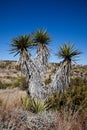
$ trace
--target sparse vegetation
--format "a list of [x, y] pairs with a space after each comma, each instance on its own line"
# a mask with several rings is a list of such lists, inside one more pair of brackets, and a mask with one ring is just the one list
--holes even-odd
[[71, 87], [64, 91], [64, 93], [59, 93], [55, 92], [52, 97], [51, 95], [50, 97], [49, 95], [48, 100], [47, 102], [50, 107], [50, 109], [55, 110], [62, 111], [66, 109], [67, 112], [70, 110], [73, 114], [74, 112], [84, 110], [82, 109], [87, 108], [87, 87], [85, 86], [78, 86], [76, 87]]
[[5, 89], [11, 87], [12, 87], [12, 83], [2, 83], [0, 80], [0, 89]]
[[0, 65], [0, 68], [3, 68], [1, 69], [6, 68], [10, 68], [12, 63], [11, 61], [5, 61], [7, 62], [3, 61], [2, 61]]
[[87, 109], [83, 109], [83, 112], [81, 114], [75, 113], [72, 115], [73, 114], [69, 111], [68, 115], [65, 111], [64, 113], [64, 111], [60, 113], [58, 113], [56, 125], [56, 130], [86, 130], [87, 128]]
[[16, 65], [15, 68], [18, 72], [19, 71], [22, 69], [20, 69], [20, 65]]
[[2, 100], [0, 98], [0, 108], [2, 105]]
[[1, 65], [0, 63], [0, 68], [3, 68], [1, 69], [6, 68], [6, 66], [3, 62]]
[[28, 88], [28, 86], [26, 82], [26, 78], [22, 76], [18, 77], [15, 81], [14, 80], [13, 87], [17, 87], [23, 90], [27, 90]]
[[71, 86], [86, 86], [86, 84], [85, 80], [80, 77], [78, 77], [71, 79], [70, 87]]
[[[28, 88], [26, 81], [26, 78], [22, 76], [18, 76], [20, 77], [14, 78], [14, 81], [12, 82], [4, 82], [0, 81], [0, 89], [12, 88], [16, 88], [17, 87], [23, 90], [27, 90]], [[7, 79], [11, 79], [11, 76], [6, 76]]]

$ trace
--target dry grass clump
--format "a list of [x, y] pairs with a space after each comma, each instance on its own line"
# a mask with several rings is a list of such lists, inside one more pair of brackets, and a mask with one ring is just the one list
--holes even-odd
[[4, 110], [2, 111], [6, 110], [10, 110], [21, 107], [21, 101], [22, 97], [27, 95], [26, 92], [26, 91], [19, 90], [18, 88], [16, 88], [12, 89], [0, 90], [0, 98], [2, 102], [2, 103], [0, 107], [1, 108]]
[[0, 90], [0, 130], [25, 130], [27, 129], [25, 123], [27, 117], [25, 111], [22, 111], [21, 106], [21, 102], [22, 96], [26, 96], [26, 94], [27, 96], [26, 91], [19, 90], [18, 88], [16, 88], [12, 89]]
[[56, 130], [87, 130], [87, 109], [86, 109], [80, 114], [77, 112], [75, 112], [72, 116], [71, 112], [68, 112], [68, 115], [65, 111], [65, 114], [64, 112], [62, 113], [58, 113], [58, 115], [56, 125]]

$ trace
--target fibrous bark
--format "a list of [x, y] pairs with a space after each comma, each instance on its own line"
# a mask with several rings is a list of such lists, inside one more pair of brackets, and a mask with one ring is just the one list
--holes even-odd
[[63, 92], [65, 88], [69, 87], [70, 79], [70, 70], [71, 64], [68, 62], [66, 61], [62, 63], [61, 64], [55, 75], [53, 80], [51, 84], [51, 92], [55, 91], [62, 92]]
[[47, 94], [45, 87], [45, 85], [41, 78], [40, 74], [37, 72], [35, 72], [35, 73], [30, 80], [29, 89], [30, 95], [32, 98], [39, 99], [44, 99], [46, 96], [46, 92]]
[[[38, 68], [38, 64], [35, 63], [34, 60], [32, 60], [28, 52], [26, 51], [25, 50], [22, 54], [21, 63], [22, 71], [26, 77], [27, 82], [28, 86], [29, 93], [32, 98], [37, 98], [35, 99], [41, 98], [42, 99], [46, 97], [45, 95], [46, 95], [45, 85], [42, 79], [42, 75], [41, 71], [42, 67], [40, 70], [40, 65]], [[39, 60], [38, 62], [40, 62]]]
[[45, 46], [44, 48], [41, 48], [38, 52], [36, 57], [33, 62], [33, 63], [35, 66], [34, 70], [33, 71], [33, 75], [32, 73], [29, 85], [29, 91], [32, 98], [34, 98], [39, 99], [37, 98], [44, 99], [46, 97], [47, 93], [46, 87], [44, 81], [43, 82], [44, 76], [44, 74], [46, 71], [47, 66], [46, 68], [48, 61], [48, 57], [49, 53], [48, 55], [48, 50]]
[[29, 67], [28, 62], [29, 60], [31, 66], [31, 64], [32, 60], [31, 60], [29, 52], [28, 52], [25, 50], [24, 50], [21, 52], [20, 58], [19, 62], [20, 60], [21, 73], [22, 75], [26, 76], [26, 81], [28, 82], [30, 78], [31, 73], [31, 69], [33, 69]]
[[47, 67], [45, 66], [47, 66], [49, 53], [48, 49], [45, 45], [44, 47], [42, 46], [38, 51], [36, 58], [34, 60], [35, 65], [37, 66], [42, 76], [43, 78], [43, 76], [46, 71]]

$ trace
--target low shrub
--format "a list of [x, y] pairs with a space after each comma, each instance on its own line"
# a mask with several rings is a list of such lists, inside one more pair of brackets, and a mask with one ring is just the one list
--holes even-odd
[[22, 104], [25, 109], [34, 113], [37, 113], [45, 110], [48, 109], [47, 104], [46, 105], [45, 101], [41, 101], [39, 98], [38, 100], [32, 99], [29, 97], [23, 97], [22, 100]]
[[14, 81], [13, 86], [14, 87], [18, 87], [23, 90], [27, 90], [28, 86], [26, 82], [26, 78], [22, 76], [20, 77], [19, 77]]
[[0, 65], [0, 69], [1, 67], [2, 69], [7, 67], [6, 66], [4, 63], [1, 63]]
[[12, 83], [4, 83], [5, 88], [12, 88]]
[[0, 89], [6, 89], [6, 87], [7, 87], [5, 83], [2, 83], [0, 80]]
[[9, 76], [6, 76], [7, 79], [11, 79], [11, 76], [7, 75]]
[[[0, 89], [13, 88], [17, 87], [23, 90], [27, 90], [28, 86], [26, 82], [26, 78], [22, 76], [20, 77], [18, 77], [13, 83], [5, 82], [4, 83], [0, 81]], [[8, 79], [12, 78], [10, 77], [12, 76], [7, 76]]]
[[73, 79], [71, 79], [70, 87], [71, 86], [82, 86], [86, 85], [85, 80], [81, 79], [83, 78], [77, 77]]
[[0, 98], [0, 106], [2, 106], [2, 100]]
[[0, 80], [0, 89], [4, 89], [12, 87], [12, 84], [10, 83], [2, 83]]
[[19, 71], [22, 69], [20, 69], [20, 65], [16, 65], [15, 68], [18, 72]]
[[82, 109], [87, 107], [87, 87], [85, 86], [80, 86], [76, 87], [70, 87], [63, 92], [65, 93], [58, 93], [56, 92], [52, 95], [54, 96], [48, 96], [47, 104], [50, 106], [50, 109], [55, 110], [57, 110], [62, 111], [66, 109], [66, 111], [67, 111], [71, 110], [72, 112], [73, 113], [79, 110], [79, 111], [82, 110]]

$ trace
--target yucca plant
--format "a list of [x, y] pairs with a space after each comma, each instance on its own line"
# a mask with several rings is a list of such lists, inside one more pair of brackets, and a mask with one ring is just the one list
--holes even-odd
[[34, 112], [32, 113], [37, 113], [48, 109], [48, 106], [45, 101], [43, 101], [39, 99], [38, 100], [32, 99], [29, 97], [23, 97], [22, 100], [22, 105], [29, 111]]
[[11, 53], [15, 53], [14, 57], [15, 56], [19, 54], [22, 54], [24, 50], [25, 51], [27, 51], [29, 50], [27, 49], [32, 47], [32, 40], [30, 35], [22, 35], [18, 37], [17, 37], [12, 40], [11, 47], [11, 51], [10, 49]]
[[64, 45], [59, 47], [59, 52], [57, 54], [58, 57], [63, 58], [63, 65], [65, 69], [64, 68], [65, 78], [65, 86], [68, 87], [70, 83], [70, 74], [71, 66], [71, 62], [76, 60], [77, 56], [79, 56], [81, 53], [82, 52], [77, 49], [75, 49], [74, 45], [69, 43], [70, 44], [64, 43]]
[[39, 51], [45, 48], [46, 47], [47, 49], [47, 46], [49, 43], [51, 39], [49, 35], [46, 30], [42, 29], [37, 30], [34, 34], [34, 41], [38, 46], [38, 51]]
[[63, 62], [67, 61], [68, 62], [75, 61], [78, 55], [81, 54], [81, 53], [82, 52], [77, 49], [75, 49], [74, 45], [70, 43], [66, 44], [68, 43], [64, 43], [63, 45], [59, 47], [59, 50], [56, 54], [58, 57], [64, 59]]
[[24, 35], [20, 36], [16, 38], [13, 39], [11, 45], [11, 50], [10, 48], [11, 53], [15, 53], [14, 57], [15, 56], [19, 54], [20, 55], [19, 62], [20, 60], [21, 70], [22, 74], [24, 71], [24, 66], [26, 66], [26, 70], [28, 68], [25, 64], [30, 57], [30, 52], [29, 54], [28, 49], [32, 47], [32, 40], [30, 35]]
[[33, 99], [32, 102], [31, 111], [35, 113], [37, 113], [45, 110], [49, 108], [48, 107], [46, 103], [44, 102], [46, 101], [42, 101], [39, 99], [37, 100]]
[[56, 73], [56, 74], [53, 81], [52, 86], [52, 88], [56, 89], [54, 88], [56, 88], [60, 91], [65, 91], [63, 90], [67, 87], [69, 87], [70, 81], [70, 76], [71, 66], [71, 62], [76, 60], [77, 56], [79, 56], [81, 53], [79, 50], [74, 48], [74, 45], [69, 43], [70, 44], [64, 43], [63, 45], [59, 47], [59, 51], [56, 53], [57, 57], [64, 59], [63, 60], [62, 65], [61, 63], [60, 67]]
[[34, 35], [33, 38], [34, 36], [34, 41], [38, 47], [37, 52], [37, 56], [35, 60], [36, 64], [39, 66], [41, 71], [44, 71], [44, 65], [46, 65], [48, 61], [49, 51], [48, 47], [49, 43], [51, 40], [51, 39], [49, 35], [46, 30], [42, 29], [37, 30], [33, 35]]

